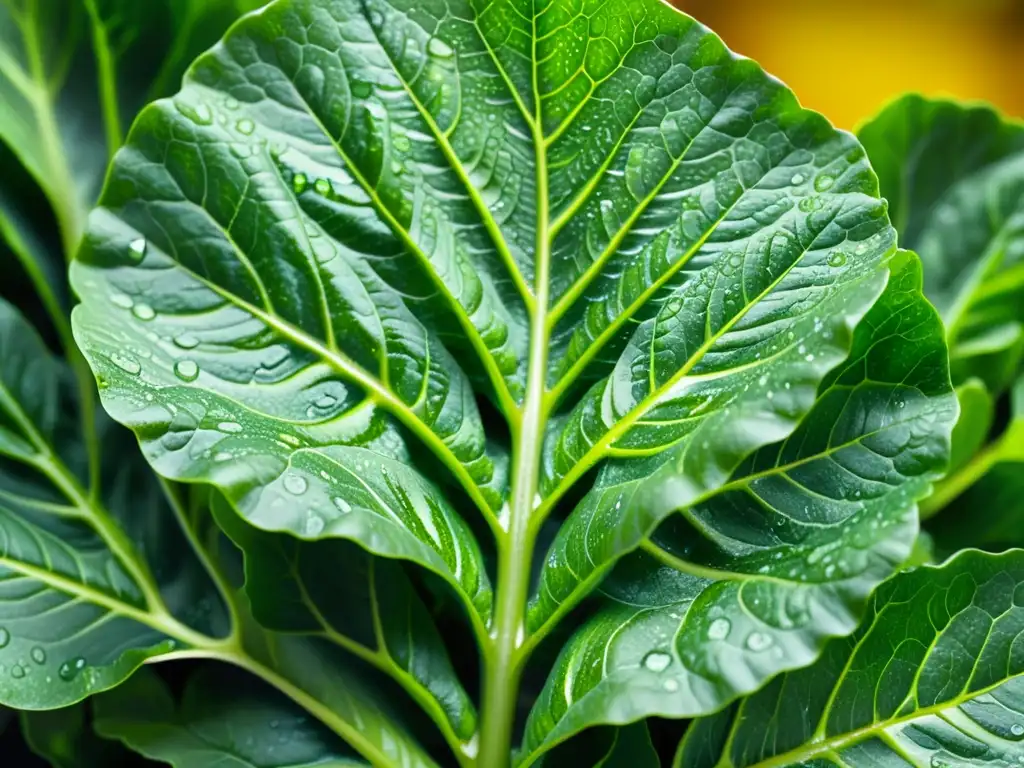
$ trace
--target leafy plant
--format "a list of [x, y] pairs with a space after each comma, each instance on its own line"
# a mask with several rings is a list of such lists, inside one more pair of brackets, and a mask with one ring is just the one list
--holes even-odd
[[[22, 718], [30, 743], [56, 765], [114, 761], [124, 747], [172, 765], [508, 765], [552, 762], [567, 751], [582, 765], [653, 764], [679, 734], [661, 723], [693, 718], [675, 760], [685, 766], [880, 759], [873, 737], [900, 751], [936, 718], [990, 717], [984, 739], [1016, 737], [1006, 706], [1015, 707], [1017, 555], [969, 554], [887, 580], [919, 541], [917, 504], [946, 469], [957, 411], [946, 341], [964, 413], [1009, 387], [1012, 350], [988, 340], [982, 324], [1013, 309], [981, 288], [962, 330], [944, 326], [921, 289], [947, 312], [931, 271], [948, 257], [913, 239], [909, 199], [891, 198], [899, 235], [923, 256], [900, 250], [865, 150], [690, 18], [652, 0], [532, 7], [508, 1], [432, 5], [342, 0], [279, 0], [240, 22], [190, 68], [180, 92], [143, 109], [113, 162], [71, 270], [74, 335], [96, 377], [105, 411], [136, 434], [155, 477], [92, 404], [92, 385], [70, 339], [49, 247], [32, 245], [32, 214], [9, 215], [4, 232], [65, 346], [57, 357], [32, 325], [38, 306], [0, 304], [0, 703], [50, 713]], [[47, 197], [72, 252], [92, 186], [46, 185], [23, 146], [36, 132], [0, 136]], [[86, 1], [110, 149], [121, 144], [118, 71], [97, 41], [118, 27]], [[958, 469], [985, 439], [963, 419], [952, 444]], [[936, 737], [909, 761], [966, 755], [964, 742]], [[19, 30], [59, 23], [22, 0]], [[887, 702], [866, 712], [849, 690], [865, 681]], [[141, 664], [186, 667], [174, 686]], [[908, 625], [896, 607], [915, 602], [925, 620]], [[809, 721], [808, 696], [837, 717]], [[77, 144], [45, 145], [68, 161]]]

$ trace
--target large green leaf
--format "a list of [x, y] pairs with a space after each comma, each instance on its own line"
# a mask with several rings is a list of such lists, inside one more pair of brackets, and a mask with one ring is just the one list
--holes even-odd
[[252, 679], [220, 668], [204, 668], [190, 676], [178, 702], [157, 675], [144, 669], [136, 674], [127, 683], [95, 700], [95, 730], [104, 737], [118, 740], [150, 758], [181, 768], [342, 768], [367, 765], [361, 760], [350, 757], [336, 736], [268, 687], [255, 684]]
[[[727, 485], [748, 455], [787, 438], [813, 409], [823, 381], [848, 357], [857, 326], [885, 287], [896, 239], [861, 146], [797, 103], [792, 93], [687, 16], [653, 0], [576, 4], [560, 0], [539, 8], [508, 0], [413, 3], [406, 0], [279, 0], [237, 26], [190, 70], [180, 94], [144, 109], [116, 160], [73, 270], [76, 335], [99, 378], [107, 411], [137, 433], [152, 464], [168, 478], [216, 484], [249, 525], [307, 540], [348, 538], [372, 553], [419, 564], [446, 578], [489, 631], [479, 633], [485, 665], [479, 762], [507, 763], [519, 674], [530, 650], [559, 618], [662, 519]], [[850, 593], [832, 599], [844, 612], [823, 634], [854, 626], [849, 612], [907, 551], [913, 532], [913, 502], [942, 458], [955, 409], [949, 400], [941, 339], [928, 312], [923, 324], [880, 341], [895, 362], [921, 358], [936, 376], [900, 412], [908, 442], [887, 444], [885, 479], [870, 488], [865, 509], [881, 508], [879, 528], [900, 530], [891, 542], [869, 531]], [[576, 581], [525, 613], [536, 532], [550, 514], [568, 518], [541, 578]], [[796, 494], [780, 514], [799, 517], [806, 502], [827, 520], [813, 546], [842, 547], [860, 531], [853, 502], [840, 508]], [[495, 533], [497, 588], [493, 611], [480, 608], [484, 571], [472, 530], [485, 529], [461, 515], [482, 517]], [[595, 566], [577, 578], [559, 558], [591, 533], [601, 536]], [[896, 401], [873, 403], [869, 418], [883, 421], [899, 410]], [[759, 680], [787, 666], [769, 654], [759, 666]], [[763, 513], [742, 522], [753, 538], [768, 524]], [[837, 375], [870, 388], [852, 365]], [[836, 468], [822, 484], [847, 482]], [[893, 501], [875, 502], [883, 484]]]
[[320, 635], [397, 678], [437, 721], [456, 745], [462, 743], [466, 751], [477, 726], [474, 706], [455, 675], [444, 644], [430, 616], [397, 562], [371, 557], [354, 546], [340, 541], [303, 542], [290, 536], [266, 533], [244, 522], [219, 498], [213, 508], [221, 526], [245, 554], [246, 590], [254, 615], [261, 625], [275, 631]]
[[82, 703], [60, 709], [44, 711], [24, 711], [21, 715], [21, 730], [26, 742], [33, 752], [48, 761], [53, 768], [93, 768], [97, 766], [120, 765], [132, 756], [121, 746], [98, 737], [88, 721], [88, 704]]
[[[95, 198], [109, 156], [120, 145], [126, 126], [144, 102], [173, 90], [190, 58], [215, 41], [240, 12], [257, 4], [240, 0], [152, 0], [144, 4], [125, 0], [3, 0], [0, 4], [0, 105], [0, 143], [7, 145], [49, 199], [62, 234], [65, 251], [70, 255], [84, 225], [85, 214]], [[0, 193], [0, 234], [11, 240], [7, 227], [29, 227], [28, 222], [15, 213], [14, 189]]]
[[890, 213], [904, 247], [918, 251], [925, 265], [925, 290], [947, 322], [953, 377], [957, 383], [973, 375], [998, 393], [1014, 378], [1024, 348], [1024, 124], [1005, 121], [990, 108], [908, 96], [897, 101], [861, 128], [859, 135], [879, 176], [882, 195], [890, 201]]
[[1024, 760], [1024, 656], [1020, 650], [1024, 627], [1024, 551], [1014, 550], [998, 556], [966, 551], [942, 566], [918, 568], [895, 576], [876, 591], [867, 617], [853, 636], [831, 642], [818, 664], [781, 676], [760, 691], [723, 711], [691, 725], [674, 762], [677, 768], [710, 768], [726, 764], [738, 768], [797, 766], [867, 768], [966, 768], [970, 766], [1015, 766]]
[[[857, 329], [849, 359], [823, 382], [814, 408], [791, 436], [748, 457], [724, 486], [702, 498], [656, 533], [646, 549], [655, 558], [634, 559], [626, 576], [616, 575], [605, 588], [614, 603], [596, 616], [567, 646], [528, 722], [525, 749], [530, 756], [588, 726], [604, 722], [625, 723], [653, 713], [681, 717], [712, 711], [732, 697], [755, 690], [777, 670], [802, 667], [815, 659], [824, 640], [854, 630], [860, 606], [876, 584], [908, 557], [918, 530], [912, 502], [925, 495], [944, 468], [949, 435], [933, 426], [950, 422], [956, 411], [955, 397], [950, 393], [940, 319], [922, 295], [919, 261], [908, 253], [895, 266], [888, 288]], [[594, 525], [591, 533], [550, 556], [544, 594], [552, 597], [596, 568], [610, 522]], [[625, 535], [644, 536], [658, 519], [642, 519]]]
[[[107, 480], [103, 503], [85, 490], [81, 476], [85, 463], [81, 440], [73, 431], [77, 420], [66, 418], [71, 376], [63, 362], [53, 356], [36, 333], [13, 307], [0, 299], [0, 599], [0, 701], [19, 708], [35, 709], [62, 706], [121, 682], [141, 661], [174, 645], [164, 629], [186, 628], [168, 611], [197, 608], [204, 591], [195, 589], [188, 556], [165, 523], [174, 521], [168, 510], [136, 481], [129, 458]], [[154, 572], [138, 558], [139, 546], [151, 550], [160, 569]], [[133, 512], [127, 535], [117, 518]], [[211, 629], [207, 615], [200, 628]], [[206, 600], [206, 611], [216, 608]]]

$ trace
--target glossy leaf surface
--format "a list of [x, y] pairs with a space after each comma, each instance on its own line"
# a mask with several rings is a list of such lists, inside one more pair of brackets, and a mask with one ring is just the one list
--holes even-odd
[[726, 764], [737, 768], [797, 766], [867, 768], [1012, 766], [1024, 759], [1024, 694], [1020, 677], [1024, 667], [1019, 645], [1024, 626], [1021, 595], [1024, 590], [1024, 553], [1015, 549], [999, 556], [967, 551], [939, 567], [928, 566], [901, 573], [882, 585], [872, 598], [870, 611], [856, 634], [830, 643], [818, 664], [777, 678], [762, 690], [717, 715], [695, 722], [685, 737], [675, 762], [676, 768], [706, 768]]
[[1024, 352], [1024, 124], [1004, 120], [990, 108], [910, 96], [895, 102], [858, 132], [879, 176], [882, 195], [890, 201], [890, 212], [902, 246], [919, 252], [925, 266], [925, 291], [941, 312], [947, 326], [955, 384], [971, 376], [981, 378], [992, 391], [1001, 392], [1013, 380]]
[[740, 465], [727, 483], [656, 532], [644, 558], [636, 558], [604, 587], [612, 602], [567, 645], [527, 725], [526, 746], [533, 754], [587, 726], [602, 722], [625, 723], [647, 715], [694, 716], [759, 687], [779, 669], [803, 667], [815, 659], [825, 639], [853, 631], [861, 604], [876, 584], [909, 556], [918, 529], [912, 502], [925, 495], [944, 468], [949, 434], [935, 431], [935, 424], [949, 424], [957, 409], [949, 389], [941, 322], [922, 294], [918, 259], [904, 252], [894, 266], [889, 286], [855, 332], [850, 357], [823, 382], [813, 409], [790, 438], [756, 452]]
[[[181, 93], [144, 109], [115, 163], [73, 270], [76, 336], [99, 379], [105, 407], [139, 436], [148, 459], [165, 477], [216, 485], [247, 524], [303, 548], [346, 538], [370, 553], [428, 568], [458, 591], [481, 644], [484, 672], [478, 761], [489, 766], [507, 763], [519, 673], [532, 646], [667, 516], [704, 505], [732, 505], [732, 540], [761, 548], [772, 510], [740, 510], [726, 492], [738, 472], [756, 473], [805, 449], [785, 440], [798, 432], [827, 452], [812, 417], [843, 415], [846, 390], [870, 400], [866, 368], [883, 376], [866, 411], [865, 422], [901, 420], [903, 440], [868, 437], [849, 415], [866, 501], [845, 499], [836, 486], [857, 484], [836, 468], [817, 480], [837, 503], [810, 501], [799, 490], [778, 501], [809, 548], [857, 549], [851, 572], [822, 574], [822, 626], [792, 659], [764, 654], [744, 686], [722, 676], [691, 714], [712, 711], [766, 677], [812, 656], [819, 638], [853, 628], [861, 599], [907, 553], [913, 537], [913, 503], [943, 460], [955, 412], [934, 315], [920, 308], [915, 264], [895, 255], [895, 235], [862, 148], [692, 19], [652, 0], [522, 7], [517, 2], [280, 0], [237, 26], [190, 70]], [[566, 520], [542, 568], [540, 592], [526, 612], [536, 531], [549, 515]], [[921, 360], [912, 388], [856, 344], [863, 323], [865, 336], [895, 361]], [[620, 719], [632, 696], [612, 696], [567, 731]], [[657, 651], [663, 638], [653, 631], [636, 635], [635, 650]], [[463, 704], [445, 710], [454, 729], [468, 722]], [[482, 551], [497, 559], [494, 598]], [[640, 703], [632, 716], [682, 710]], [[533, 744], [562, 739], [531, 726]], [[744, 620], [736, 601], [722, 607], [733, 622]], [[891, 263], [899, 270], [881, 305]], [[489, 525], [495, 546], [475, 538]], [[877, 513], [878, 531], [863, 527]]]
[[254, 683], [243, 674], [216, 668], [204, 668], [189, 677], [179, 702], [155, 674], [145, 669], [135, 674], [126, 684], [96, 699], [94, 727], [103, 737], [120, 741], [132, 749], [154, 760], [180, 768], [343, 768], [367, 765], [362, 761], [350, 756], [336, 737], [276, 692]]

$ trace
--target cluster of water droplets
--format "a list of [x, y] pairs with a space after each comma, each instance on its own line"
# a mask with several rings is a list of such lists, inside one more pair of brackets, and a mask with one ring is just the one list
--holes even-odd
[[[30, 675], [35, 667], [45, 667], [48, 661], [48, 655], [44, 648], [37, 645], [30, 648], [28, 660], [17, 660], [9, 665], [0, 661], [0, 674], [9, 673], [13, 679], [23, 679]], [[87, 666], [86, 660], [79, 656], [64, 661], [58, 666], [57, 675], [63, 682], [72, 682]], [[0, 652], [8, 647], [13, 639], [11, 632], [6, 627], [0, 627]], [[52, 675], [46, 675], [46, 683], [52, 682]]]

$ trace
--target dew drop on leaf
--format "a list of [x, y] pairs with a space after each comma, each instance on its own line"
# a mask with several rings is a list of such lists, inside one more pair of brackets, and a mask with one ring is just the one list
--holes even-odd
[[10, 632], [6, 628], [0, 627], [0, 648], [6, 647], [9, 643], [11, 639]]
[[243, 428], [239, 423], [231, 421], [224, 421], [217, 424], [217, 429], [222, 432], [230, 434], [236, 434], [242, 432]]
[[291, 474], [287, 474], [284, 478], [283, 483], [285, 490], [295, 495], [301, 495], [307, 490], [308, 486], [306, 479], [299, 475]]
[[299, 173], [294, 175], [292, 183], [293, 190], [296, 195], [301, 194], [306, 188], [308, 184], [308, 178], [304, 173]]
[[141, 364], [133, 358], [123, 354], [115, 352], [111, 354], [109, 359], [119, 368], [130, 375], [139, 375], [141, 371]]
[[40, 665], [44, 664], [47, 658], [45, 650], [41, 647], [37, 646], [32, 648], [30, 654], [34, 662]]
[[664, 690], [670, 693], [676, 692], [679, 687], [679, 682], [671, 677], [663, 682], [663, 686]]
[[822, 174], [815, 179], [814, 186], [816, 191], [820, 192], [824, 192], [830, 189], [833, 185], [835, 180], [831, 175], [826, 174]]
[[132, 241], [129, 245], [129, 254], [132, 260], [136, 262], [141, 261], [146, 252], [147, 246], [147, 240], [140, 238]]
[[174, 337], [173, 341], [175, 345], [182, 349], [192, 349], [198, 346], [199, 342], [198, 338], [188, 333], [183, 333]]
[[340, 512], [344, 514], [349, 514], [352, 510], [352, 506], [344, 499], [340, 497], [334, 497], [333, 502]]
[[435, 37], [436, 38], [431, 38], [428, 44], [428, 52], [432, 55], [441, 58], [451, 58], [454, 54], [453, 49], [443, 41]]
[[797, 185], [801, 184], [805, 181], [805, 177], [803, 175], [798, 173], [791, 178], [791, 182], [793, 185]]
[[138, 320], [148, 321], [154, 319], [156, 315], [156, 313], [150, 305], [143, 303], [133, 305], [132, 313]]
[[727, 638], [731, 630], [731, 623], [728, 619], [722, 618], [718, 618], [712, 621], [708, 629], [708, 638], [712, 640], [723, 640]]
[[111, 295], [110, 299], [111, 303], [120, 308], [126, 309], [130, 309], [134, 306], [134, 302], [132, 298], [124, 294], [116, 293]]
[[332, 191], [332, 186], [330, 181], [325, 178], [320, 178], [315, 181], [314, 186], [315, 191], [322, 196], [328, 196]]
[[1011, 726], [1011, 731], [1012, 735], [1019, 737], [1024, 735], [1024, 725], [1016, 723]]
[[255, 131], [255, 126], [252, 120], [247, 118], [243, 118], [237, 122], [236, 127], [238, 131], [244, 135], [250, 135]]
[[307, 536], [315, 536], [321, 533], [325, 527], [325, 523], [322, 517], [321, 517], [314, 512], [309, 512], [306, 523], [305, 530]]
[[76, 658], [61, 664], [58, 670], [58, 674], [61, 679], [68, 682], [73, 681], [81, 671], [85, 667], [86, 663], [85, 659], [81, 657]]
[[643, 666], [653, 672], [659, 673], [665, 670], [672, 662], [672, 658], [669, 654], [659, 651], [654, 651], [647, 654], [643, 660]]
[[24, 678], [26, 673], [24, 668], [18, 664], [15, 664], [11, 670], [11, 674], [13, 678], [19, 679]]
[[772, 646], [774, 642], [771, 636], [760, 632], [753, 632], [747, 637], [746, 644], [747, 648], [755, 652], [760, 652], [765, 650]]
[[841, 251], [835, 251], [830, 256], [828, 260], [828, 265], [831, 267], [840, 267], [847, 263], [847, 255]]
[[193, 360], [181, 360], [176, 363], [174, 367], [174, 371], [177, 377], [182, 380], [188, 382], [194, 381], [199, 376], [199, 367]]

